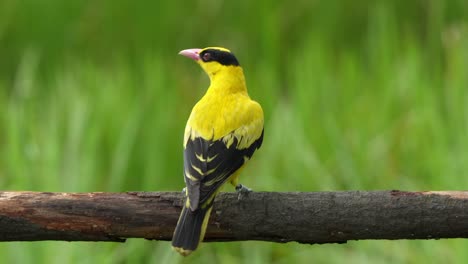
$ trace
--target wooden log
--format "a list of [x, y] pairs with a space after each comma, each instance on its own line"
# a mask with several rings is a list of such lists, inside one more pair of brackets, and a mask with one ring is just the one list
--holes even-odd
[[[253, 192], [239, 201], [236, 193], [222, 193], [217, 196], [204, 241], [232, 241], [255, 240], [281, 242], [296, 241], [302, 243], [343, 243], [349, 240], [374, 239], [415, 239], [468, 238], [468, 192], [460, 191], [430, 192], [375, 191], [343, 191], [339, 192], [291, 192], [287, 193], [267, 192]], [[0, 241], [30, 241], [53, 240], [76, 241], [105, 241], [124, 242], [126, 238], [139, 238], [163, 240], [171, 240], [184, 197], [178, 192], [79, 193], [21, 192], [0, 192]]]

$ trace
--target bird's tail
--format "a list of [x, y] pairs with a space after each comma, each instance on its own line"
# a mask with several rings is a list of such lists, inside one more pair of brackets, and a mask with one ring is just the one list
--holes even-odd
[[208, 205], [203, 208], [199, 207], [193, 212], [188, 205], [189, 204], [185, 204], [180, 215], [176, 228], [173, 235], [172, 243], [172, 247], [183, 256], [187, 256], [198, 247], [199, 243], [203, 240], [210, 215], [213, 203], [211, 201]]

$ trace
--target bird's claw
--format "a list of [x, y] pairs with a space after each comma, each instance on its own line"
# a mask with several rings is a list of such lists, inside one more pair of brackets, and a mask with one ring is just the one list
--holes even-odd
[[237, 194], [238, 192], [238, 200], [242, 200], [243, 197], [247, 195], [251, 192], [252, 192], [252, 189], [249, 188], [241, 184], [239, 184], [235, 187]]

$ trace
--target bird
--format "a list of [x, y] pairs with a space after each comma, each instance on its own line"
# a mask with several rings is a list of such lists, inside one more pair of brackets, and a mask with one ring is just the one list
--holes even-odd
[[231, 183], [239, 194], [239, 199], [250, 192], [249, 188], [239, 183], [238, 177], [245, 164], [251, 159], [255, 151], [261, 147], [264, 133], [264, 115], [261, 105], [250, 98], [248, 94], [243, 70], [234, 54], [228, 49], [220, 47], [209, 47], [201, 49], [197, 48], [181, 50], [179, 54], [192, 59], [200, 65], [210, 79], [210, 84], [205, 94], [194, 106], [188, 119], [185, 129], [183, 143], [184, 175], [185, 187], [183, 191], [185, 198], [180, 216], [172, 238], [172, 248], [185, 257], [195, 251], [204, 237], [215, 197], [225, 183]]

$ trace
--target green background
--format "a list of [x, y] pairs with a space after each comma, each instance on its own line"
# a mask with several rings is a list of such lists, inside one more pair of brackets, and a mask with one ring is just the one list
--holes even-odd
[[[181, 49], [211, 46], [223, 46], [233, 50], [244, 68], [250, 95], [262, 104], [265, 112], [265, 137], [263, 145], [241, 177], [242, 182], [257, 191], [308, 191], [393, 189], [412, 190], [468, 190], [468, 2], [464, 0], [388, 1], [166, 1], [96, 0], [92, 1], [36, 0], [2, 0], [0, 4], [0, 189], [73, 192], [164, 191], [182, 190], [182, 144], [183, 130], [192, 105], [200, 98], [208, 85], [208, 79], [195, 63], [177, 54]], [[193, 262], [252, 263], [424, 263], [462, 263], [468, 260], [468, 242], [462, 239], [427, 241], [361, 241], [340, 245], [277, 244], [262, 242], [205, 243], [192, 256], [184, 259], [171, 250], [168, 242], [131, 239], [125, 244], [46, 242], [0, 244], [0, 261], [11, 263], [185, 263]]]

